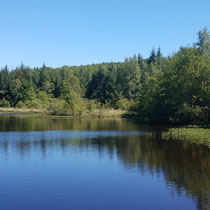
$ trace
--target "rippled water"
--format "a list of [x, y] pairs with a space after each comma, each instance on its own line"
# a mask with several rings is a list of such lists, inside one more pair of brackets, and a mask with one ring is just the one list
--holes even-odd
[[125, 120], [85, 119], [81, 120], [29, 118], [10, 116], [0, 116], [0, 209], [101, 209], [199, 209], [210, 209], [210, 149], [184, 142], [166, 141], [159, 139], [158, 135], [162, 128], [157, 126], [148, 126]]

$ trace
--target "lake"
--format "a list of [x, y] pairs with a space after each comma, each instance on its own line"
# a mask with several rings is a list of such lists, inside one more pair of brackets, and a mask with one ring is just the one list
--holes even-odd
[[133, 121], [116, 119], [58, 119], [15, 116], [2, 116], [0, 118], [0, 209], [72, 209], [88, 209], [92, 210], [115, 209], [130, 209], [171, 209], [210, 209], [210, 149], [200, 146], [180, 141], [165, 141], [160, 139], [160, 133], [163, 127], [143, 125]]

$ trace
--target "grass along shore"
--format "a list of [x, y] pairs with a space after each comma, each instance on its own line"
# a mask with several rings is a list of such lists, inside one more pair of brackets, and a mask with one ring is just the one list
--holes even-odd
[[113, 118], [117, 117], [120, 118], [128, 112], [120, 109], [110, 109], [106, 108], [98, 109], [94, 109], [90, 111], [89, 110], [84, 112], [79, 115], [55, 115], [51, 112], [45, 109], [38, 109], [20, 108], [5, 108], [1, 107], [0, 110], [0, 114], [15, 113], [21, 114], [29, 116], [29, 115], [43, 117], [65, 117], [63, 118], [70, 117], [82, 117], [80, 118], [89, 117], [98, 117], [109, 118]]
[[191, 143], [195, 143], [197, 144], [206, 146], [210, 148], [210, 129], [208, 126], [204, 127], [194, 126], [186, 126], [188, 127], [175, 128], [171, 128], [167, 131], [162, 133], [162, 139], [168, 140], [170, 139], [177, 140], [181, 140], [186, 141]]
[[44, 110], [40, 109], [24, 108], [25, 109], [21, 108], [15, 108], [11, 107], [11, 108], [4, 107], [0, 107], [0, 113], [24, 113], [22, 114], [27, 113], [25, 114], [30, 113], [28, 114], [35, 113], [42, 114], [47, 113], [47, 111], [43, 109]]

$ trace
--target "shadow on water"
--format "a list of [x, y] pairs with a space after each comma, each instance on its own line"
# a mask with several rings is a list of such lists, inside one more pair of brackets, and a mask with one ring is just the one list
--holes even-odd
[[[123, 165], [126, 170], [138, 170], [140, 174], [149, 173], [154, 176], [163, 176], [167, 187], [171, 189], [171, 194], [175, 193], [181, 196], [185, 196], [194, 200], [198, 209], [206, 209], [210, 208], [210, 150], [204, 147], [199, 146], [180, 141], [165, 141], [155, 138], [154, 135], [144, 132], [159, 130], [159, 127], [151, 127], [144, 125], [139, 125], [135, 123], [121, 120], [63, 120], [41, 119], [19, 119], [8, 117], [10, 118], [0, 119], [1, 125], [0, 129], [4, 132], [0, 132], [0, 154], [8, 155], [8, 151], [16, 151], [21, 158], [27, 158], [30, 153], [35, 150], [41, 152], [44, 158], [46, 153], [58, 148], [64, 152], [69, 148], [79, 148], [83, 150], [90, 148], [102, 156], [109, 155], [111, 158], [115, 153], [118, 159]], [[5, 132], [7, 128], [9, 130], [36, 131], [38, 132]], [[55, 131], [56, 129], [72, 130], [74, 131]], [[51, 131], [39, 132], [38, 130], [55, 130]], [[84, 130], [81, 132], [78, 130]]]

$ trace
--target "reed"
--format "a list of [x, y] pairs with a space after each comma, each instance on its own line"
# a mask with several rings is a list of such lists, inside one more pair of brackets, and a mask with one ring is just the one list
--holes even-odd
[[189, 141], [187, 142], [195, 143], [200, 145], [204, 145], [210, 148], [210, 130], [208, 126], [204, 127], [194, 126], [189, 126], [187, 127], [175, 128], [171, 128], [167, 131], [162, 133], [162, 139], [169, 140], [169, 139], [178, 140]]

